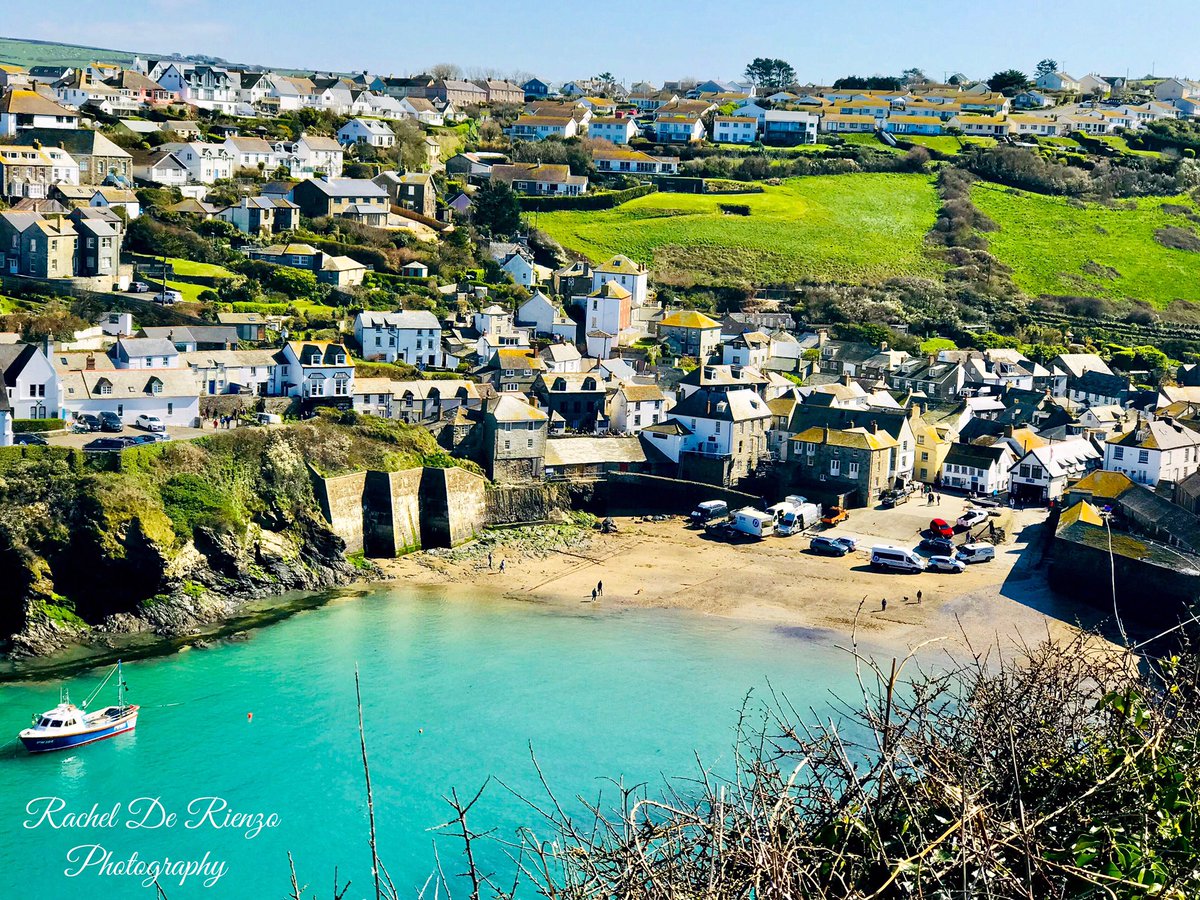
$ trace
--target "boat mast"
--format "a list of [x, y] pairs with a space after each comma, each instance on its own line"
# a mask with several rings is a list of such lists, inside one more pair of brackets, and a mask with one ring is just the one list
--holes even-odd
[[117, 703], [118, 709], [123, 711], [124, 707], [123, 699], [124, 687], [123, 674], [122, 672], [121, 661], [119, 658], [117, 665]]

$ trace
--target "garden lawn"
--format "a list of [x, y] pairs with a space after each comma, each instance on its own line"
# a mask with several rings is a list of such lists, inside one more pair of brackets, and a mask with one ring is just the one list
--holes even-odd
[[928, 135], [905, 134], [896, 136], [898, 140], [931, 149], [949, 155], [956, 155], [962, 150], [962, 144], [958, 138], [951, 135]]
[[[220, 265], [210, 264], [179, 258], [168, 257], [167, 262], [172, 266], [175, 274], [185, 277], [197, 277], [217, 279], [238, 277], [235, 273]], [[161, 257], [152, 257], [141, 254], [133, 254], [137, 260], [148, 262], [161, 262]]]
[[[807, 280], [864, 283], [900, 276], [937, 277], [942, 269], [925, 251], [925, 236], [934, 223], [938, 204], [931, 180], [925, 175], [860, 174], [789, 179], [779, 186], [766, 185], [763, 193], [725, 196], [657, 192], [610, 210], [540, 213], [534, 223], [567, 248], [602, 262], [618, 252], [650, 265], [653, 279], [665, 284], [730, 286], [761, 285]], [[722, 214], [722, 203], [748, 206], [750, 216]]]
[[1196, 214], [1200, 212], [1188, 197], [1138, 199], [1135, 209], [1111, 208], [1097, 204], [1077, 206], [1062, 198], [1039, 195], [979, 182], [971, 189], [975, 205], [999, 225], [1001, 230], [986, 235], [996, 256], [1013, 270], [1015, 282], [1029, 294], [1071, 295], [1143, 300], [1162, 308], [1177, 299], [1200, 302], [1200, 252], [1164, 248], [1154, 237], [1157, 230], [1173, 226], [1200, 235], [1200, 228], [1186, 216], [1163, 211], [1164, 203], [1184, 207]]

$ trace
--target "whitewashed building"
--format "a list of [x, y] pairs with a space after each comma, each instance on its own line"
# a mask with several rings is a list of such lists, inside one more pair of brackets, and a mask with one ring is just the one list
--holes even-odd
[[395, 312], [364, 311], [355, 316], [354, 331], [364, 359], [382, 359], [388, 362], [401, 361], [422, 368], [440, 368], [444, 364], [441, 346], [442, 329], [435, 315], [427, 310], [411, 310]]

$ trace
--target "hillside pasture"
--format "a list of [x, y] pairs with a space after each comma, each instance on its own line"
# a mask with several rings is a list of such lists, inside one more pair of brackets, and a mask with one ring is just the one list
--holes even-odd
[[678, 286], [705, 285], [746, 286], [804, 281], [867, 283], [900, 276], [937, 277], [942, 269], [926, 252], [925, 235], [935, 222], [938, 201], [930, 178], [923, 175], [857, 174], [789, 179], [780, 185], [765, 185], [763, 193], [739, 195], [735, 202], [749, 207], [750, 215], [727, 215], [719, 208], [729, 197], [658, 192], [605, 211], [566, 211], [540, 214], [534, 223], [565, 247], [600, 262], [619, 252], [649, 265], [655, 281]]
[[972, 187], [972, 198], [979, 209], [1001, 226], [999, 231], [986, 234], [994, 254], [1013, 270], [1015, 283], [1031, 295], [1064, 295], [1143, 300], [1161, 309], [1176, 300], [1200, 301], [1200, 252], [1175, 247], [1192, 245], [1191, 237], [1200, 243], [1200, 210], [1189, 196], [1148, 198], [1119, 202], [1111, 206], [1040, 195], [980, 182]]

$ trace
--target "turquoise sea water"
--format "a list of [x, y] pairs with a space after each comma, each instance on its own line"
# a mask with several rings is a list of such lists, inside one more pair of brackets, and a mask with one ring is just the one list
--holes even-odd
[[[0, 753], [0, 897], [154, 897], [139, 877], [100, 873], [100, 854], [111, 851], [110, 864], [130, 859], [224, 862], [225, 874], [207, 888], [201, 876], [160, 878], [168, 898], [263, 898], [287, 894], [287, 850], [295, 857], [300, 880], [326, 899], [335, 865], [354, 882], [347, 899], [371, 894], [365, 803], [354, 699], [354, 664], [360, 665], [382, 859], [402, 893], [412, 896], [434, 869], [433, 828], [450, 817], [444, 798], [453, 787], [471, 796], [489, 774], [522, 791], [538, 794], [529, 744], [561, 799], [613, 793], [608, 777], [640, 782], [695, 773], [694, 752], [716, 769], [728, 765], [738, 710], [748, 690], [764, 697], [769, 683], [801, 709], [827, 709], [831, 693], [854, 696], [853, 663], [829, 638], [780, 628], [653, 610], [555, 609], [385, 588], [306, 612], [238, 641], [125, 666], [131, 701], [145, 705], [136, 732], [69, 752], [31, 757], [11, 746]], [[0, 734], [5, 740], [57, 701], [57, 683], [0, 685]], [[541, 827], [530, 810], [494, 782], [471, 815], [473, 827], [495, 826], [506, 836], [520, 823]], [[245, 828], [221, 827], [223, 815], [187, 815], [188, 803], [208, 796], [232, 812], [275, 814], [279, 823], [248, 838]], [[103, 813], [120, 803], [113, 825], [66, 826], [64, 813], [92, 810]], [[64, 809], [34, 828], [26, 805], [38, 797], [61, 797]], [[82, 700], [104, 673], [91, 671], [68, 680], [73, 700]], [[454, 841], [436, 837], [446, 872], [460, 871]], [[494, 848], [484, 850], [486, 864], [503, 871], [504, 857]], [[91, 850], [69, 851], [93, 845], [96, 864], [69, 878]], [[163, 812], [178, 814], [172, 825], [162, 824]]]

